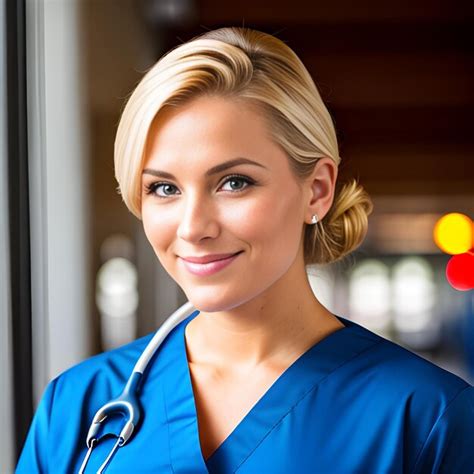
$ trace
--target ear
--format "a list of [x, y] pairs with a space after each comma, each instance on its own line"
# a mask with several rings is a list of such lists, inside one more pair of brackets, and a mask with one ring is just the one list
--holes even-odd
[[307, 196], [305, 214], [305, 221], [310, 224], [312, 215], [316, 214], [319, 220], [322, 220], [329, 210], [333, 202], [334, 198], [336, 181], [338, 173], [338, 167], [332, 159], [325, 157], [318, 160], [312, 173], [305, 181], [305, 191]]

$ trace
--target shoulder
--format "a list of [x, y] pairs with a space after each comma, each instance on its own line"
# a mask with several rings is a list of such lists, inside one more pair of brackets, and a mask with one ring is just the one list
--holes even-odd
[[50, 381], [45, 390], [42, 401], [48, 405], [50, 409], [51, 421], [54, 421], [55, 415], [61, 414], [76, 406], [86, 410], [90, 407], [92, 409], [119, 395], [122, 391], [133, 369], [141, 354], [153, 336], [152, 333], [117, 348], [94, 355], [67, 369]]
[[396, 426], [410, 459], [411, 472], [419, 474], [426, 472], [446, 473], [451, 472], [474, 472], [474, 455], [472, 449], [474, 445], [474, 387], [465, 380], [407, 349], [358, 325], [357, 332], [362, 337], [370, 338], [373, 343], [351, 372], [351, 381], [361, 380], [361, 390], [367, 398], [374, 413], [383, 414], [385, 429]]
[[380, 337], [380, 343], [375, 346], [373, 355], [376, 359], [380, 377], [383, 377], [384, 382], [389, 388], [398, 392], [403, 390], [411, 394], [417, 394], [425, 397], [433, 402], [437, 400], [441, 403], [446, 403], [462, 390], [471, 386], [467, 381], [404, 347], [387, 339]]
[[149, 334], [117, 348], [94, 355], [69, 368], [60, 374], [52, 381], [57, 388], [66, 383], [85, 384], [89, 382], [100, 381], [112, 383], [117, 379], [122, 380], [127, 379], [136, 362], [154, 334]]
[[474, 445], [474, 387], [464, 379], [442, 368], [396, 343], [363, 329], [362, 332], [369, 332], [378, 342], [372, 346], [364, 366], [364, 373], [369, 374], [367, 386], [371, 394], [373, 406], [390, 415], [388, 419], [403, 426], [403, 438], [414, 463], [413, 473], [436, 472], [474, 472], [474, 455], [472, 449]]
[[407, 420], [411, 420], [412, 424], [425, 425], [426, 430], [431, 429], [443, 416], [454, 415], [457, 406], [462, 407], [466, 410], [466, 416], [474, 425], [474, 388], [464, 379], [444, 369], [403, 347], [393, 342], [384, 339], [377, 347], [379, 358], [378, 366], [380, 379], [383, 383], [383, 389], [384, 393], [390, 392], [394, 400], [401, 402], [406, 412]]
[[458, 376], [442, 368], [399, 344], [377, 334], [364, 327], [352, 322], [356, 337], [369, 339], [372, 343], [360, 359], [359, 370], [370, 372], [370, 379], [386, 391], [400, 395], [404, 394], [409, 395], [417, 394], [418, 396], [425, 397], [432, 402], [436, 400], [445, 403], [465, 388], [470, 387], [469, 383]]
[[407, 422], [420, 425], [421, 419], [425, 429], [429, 429], [464, 390], [472, 394], [472, 386], [465, 380], [404, 347], [377, 334], [353, 322], [354, 329], [353, 338], [366, 338], [371, 342], [367, 349], [353, 363], [348, 375], [352, 384], [359, 386], [364, 395], [372, 400], [376, 400], [378, 406], [388, 411], [398, 410], [403, 413]]

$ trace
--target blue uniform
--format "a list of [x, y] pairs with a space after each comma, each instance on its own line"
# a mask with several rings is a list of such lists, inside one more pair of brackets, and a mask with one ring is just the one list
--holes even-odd
[[[345, 326], [318, 342], [304, 353], [281, 375], [232, 432], [207, 460], [203, 458], [200, 445], [196, 410], [185, 345], [185, 326], [200, 313], [196, 311], [172, 330], [160, 347], [147, 373], [140, 397], [144, 415], [137, 431], [126, 445], [118, 450], [106, 472], [111, 473], [232, 473], [249, 474], [274, 473], [323, 474], [441, 473], [472, 474], [474, 470], [474, 386], [350, 320], [338, 317]], [[86, 451], [86, 435], [93, 416], [98, 408], [121, 392], [136, 361], [153, 335], [149, 335], [120, 348], [93, 357], [66, 371], [49, 384], [38, 407], [17, 467], [17, 473], [51, 472], [56, 473], [77, 472]], [[106, 439], [94, 449], [86, 471], [95, 473], [115, 441]]]

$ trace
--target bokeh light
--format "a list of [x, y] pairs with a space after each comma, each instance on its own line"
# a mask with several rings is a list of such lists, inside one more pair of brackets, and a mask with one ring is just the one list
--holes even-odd
[[466, 291], [474, 289], [474, 248], [471, 251], [453, 256], [449, 261], [446, 268], [446, 277], [453, 288], [462, 291]]
[[379, 334], [384, 335], [389, 329], [391, 321], [391, 287], [389, 269], [386, 264], [376, 259], [368, 259], [356, 265], [352, 271], [349, 280], [349, 312], [352, 319]]
[[446, 253], [453, 255], [461, 254], [466, 252], [474, 246], [473, 239], [473, 221], [467, 216], [460, 213], [450, 213], [440, 218], [435, 225], [433, 233], [434, 241], [439, 248]]
[[407, 332], [418, 332], [424, 330], [433, 323], [433, 310], [435, 303], [435, 287], [433, 271], [425, 259], [418, 257], [406, 257], [399, 261], [393, 268], [393, 299], [394, 325], [398, 331]]

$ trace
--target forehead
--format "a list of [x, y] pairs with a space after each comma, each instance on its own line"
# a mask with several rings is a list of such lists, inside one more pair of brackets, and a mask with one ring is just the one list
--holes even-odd
[[155, 131], [160, 129], [170, 122], [183, 124], [188, 120], [200, 119], [209, 114], [208, 119], [218, 115], [220, 120], [228, 118], [233, 118], [241, 116], [264, 122], [263, 114], [256, 102], [237, 97], [229, 97], [207, 94], [203, 94], [177, 105], [166, 105], [159, 111], [154, 120], [152, 125]]
[[269, 126], [266, 119], [256, 106], [246, 101], [212, 96], [203, 96], [176, 107], [168, 106], [161, 110], [155, 118], [149, 130], [146, 151], [147, 160], [159, 159], [161, 161], [169, 159], [180, 158], [190, 154], [195, 156], [202, 153], [210, 156], [230, 153], [242, 156], [251, 153], [260, 153], [263, 148], [277, 147], [271, 138]]

